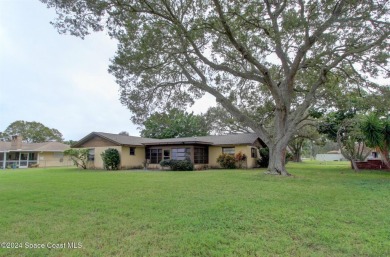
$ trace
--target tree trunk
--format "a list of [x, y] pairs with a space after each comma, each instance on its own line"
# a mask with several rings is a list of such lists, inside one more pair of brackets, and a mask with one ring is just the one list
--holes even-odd
[[386, 165], [387, 169], [390, 169], [390, 162], [388, 157], [389, 155], [389, 151], [384, 149], [380, 149], [381, 158], [384, 164]]
[[358, 168], [355, 160], [352, 159], [350, 160], [351, 164], [351, 168], [356, 172], [360, 171], [359, 170], [359, 168]]
[[267, 174], [277, 175], [290, 176], [285, 167], [286, 151], [286, 146], [282, 146], [282, 145], [277, 144], [269, 148], [269, 163], [268, 170]]

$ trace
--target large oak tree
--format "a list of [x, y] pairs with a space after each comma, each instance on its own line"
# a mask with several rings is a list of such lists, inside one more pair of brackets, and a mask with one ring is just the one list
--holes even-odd
[[[57, 10], [58, 18], [54, 23], [61, 33], [69, 32], [82, 38], [92, 31], [107, 30], [112, 37], [118, 40], [118, 49], [109, 70], [116, 78], [121, 88], [121, 100], [134, 114], [133, 120], [139, 123], [152, 112], [174, 107], [183, 108], [206, 93], [210, 94], [239, 122], [252, 129], [268, 145], [270, 152], [269, 172], [275, 174], [289, 175], [285, 167], [285, 156], [287, 144], [294, 133], [305, 125], [308, 109], [322, 97], [324, 92], [342, 77], [340, 86], [351, 87], [355, 85], [371, 87], [373, 83], [367, 82], [367, 76], [376, 76], [383, 70], [388, 76], [389, 30], [389, 5], [387, 0], [328, 0], [324, 1], [306, 0], [246, 0], [66, 0], [40, 0]], [[252, 117], [249, 112], [265, 103], [273, 105], [273, 130], [267, 130], [262, 123]]]
[[20, 120], [13, 122], [7, 127], [2, 136], [7, 140], [11, 140], [11, 136], [16, 135], [20, 135], [25, 142], [32, 143], [39, 143], [43, 142], [52, 141], [63, 142], [63, 136], [60, 131], [54, 128], [50, 128], [46, 126], [39, 122], [32, 121], [32, 122]]

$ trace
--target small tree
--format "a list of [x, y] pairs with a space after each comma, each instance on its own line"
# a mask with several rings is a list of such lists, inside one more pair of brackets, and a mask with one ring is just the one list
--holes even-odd
[[360, 121], [356, 117], [352, 119], [347, 119], [343, 120], [337, 132], [337, 142], [341, 152], [344, 158], [345, 158], [351, 162], [351, 168], [358, 172], [359, 169], [357, 165], [355, 161], [364, 161], [370, 153], [366, 147], [364, 140], [364, 136], [360, 128]]
[[87, 169], [87, 165], [89, 150], [87, 149], [69, 149], [64, 151], [64, 155], [70, 157], [76, 167], [81, 167], [79, 168]]
[[374, 114], [369, 114], [362, 123], [361, 128], [365, 138], [364, 139], [369, 147], [373, 147], [378, 149], [381, 155], [383, 161], [388, 168], [390, 168], [389, 152], [390, 150], [390, 119], [385, 119], [381, 120], [378, 116]]
[[101, 152], [102, 161], [103, 159], [105, 169], [110, 170], [118, 170], [120, 165], [120, 155], [118, 150], [117, 149], [109, 148], [110, 149], [106, 149], [102, 154]]

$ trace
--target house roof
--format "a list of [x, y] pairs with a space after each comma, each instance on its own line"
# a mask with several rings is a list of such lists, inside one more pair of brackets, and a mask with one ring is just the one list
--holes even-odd
[[191, 137], [180, 138], [164, 139], [160, 139], [159, 141], [155, 142], [144, 143], [145, 145], [162, 144], [198, 144], [221, 145], [239, 145], [252, 144], [260, 138], [254, 133], [239, 133], [241, 134], [218, 135], [211, 136]]
[[155, 141], [159, 139], [154, 139], [146, 138], [131, 136], [115, 134], [100, 132], [92, 132], [80, 140], [75, 144], [74, 143], [73, 147], [79, 147], [84, 143], [96, 136], [103, 138], [115, 144], [120, 145], [124, 145], [141, 146], [145, 143]]
[[262, 145], [263, 143], [256, 134], [252, 133], [245, 133], [225, 135], [213, 136], [189, 137], [180, 138], [160, 139], [155, 139], [130, 136], [114, 134], [99, 132], [92, 132], [85, 137], [78, 141], [73, 147], [80, 147], [86, 142], [96, 136], [98, 136], [111, 142], [117, 145], [143, 146], [148, 145], [161, 145], [184, 144], [196, 144], [219, 145], [237, 145], [252, 144], [259, 140]]
[[11, 149], [11, 142], [0, 142], [0, 151], [2, 152], [15, 151], [21, 151], [42, 152], [62, 152], [70, 148], [70, 146], [62, 143], [57, 142], [53, 142], [33, 143], [22, 143], [22, 145], [21, 149], [19, 149], [15, 150]]

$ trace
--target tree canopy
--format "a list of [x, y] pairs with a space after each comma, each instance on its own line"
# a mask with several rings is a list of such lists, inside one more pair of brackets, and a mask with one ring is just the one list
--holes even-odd
[[42, 142], [53, 141], [62, 142], [63, 138], [62, 134], [56, 129], [47, 127], [41, 123], [33, 121], [32, 122], [19, 120], [10, 124], [3, 133], [3, 137], [9, 140], [12, 135], [21, 135], [25, 142], [34, 143], [38, 143]]
[[176, 109], [172, 109], [167, 113], [155, 113], [150, 116], [143, 124], [144, 127], [141, 132], [142, 137], [163, 139], [166, 138], [187, 137], [200, 136], [205, 136], [209, 134], [209, 129], [205, 118], [202, 116]]
[[[315, 0], [277, 1], [262, 0], [244, 1], [216, 0], [141, 0], [40, 0], [48, 6], [56, 8], [58, 19], [53, 23], [61, 33], [69, 33], [83, 38], [92, 31], [107, 29], [110, 36], [118, 40], [118, 49], [109, 70], [115, 77], [121, 89], [121, 102], [134, 113], [133, 121], [139, 124], [155, 111], [162, 111], [173, 107], [184, 108], [207, 93], [213, 95], [219, 104], [229, 112], [236, 120], [252, 130], [263, 140], [270, 150], [269, 173], [288, 175], [285, 166], [286, 146], [295, 132], [305, 125], [309, 108], [321, 102], [326, 102], [326, 93], [338, 88], [357, 88], [362, 91], [379, 89], [367, 78], [390, 75], [387, 63], [389, 56], [389, 5], [387, 0], [361, 1], [339, 0], [319, 1]], [[265, 106], [272, 106], [272, 129], [268, 130], [259, 117], [251, 115], [253, 110], [261, 109]]]

